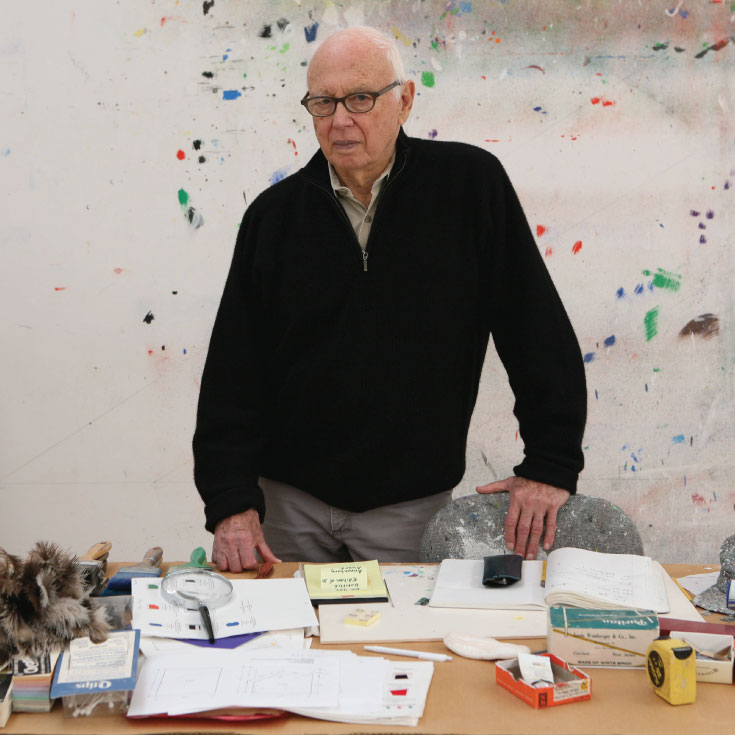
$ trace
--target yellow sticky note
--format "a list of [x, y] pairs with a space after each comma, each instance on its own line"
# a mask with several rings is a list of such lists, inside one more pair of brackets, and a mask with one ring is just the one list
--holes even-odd
[[364, 565], [345, 563], [347, 564], [329, 565], [322, 565], [320, 572], [320, 586], [322, 591], [347, 592], [354, 592], [367, 589], [368, 583], [368, 577], [367, 570]]
[[347, 615], [344, 619], [344, 623], [347, 624], [362, 626], [369, 626], [374, 624], [379, 619], [381, 614], [379, 610], [372, 610], [361, 608], [356, 608]]

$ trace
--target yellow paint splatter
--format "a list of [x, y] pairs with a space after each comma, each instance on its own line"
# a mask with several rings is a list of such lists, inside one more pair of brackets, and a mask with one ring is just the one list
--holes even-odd
[[392, 26], [392, 31], [395, 38], [402, 41], [406, 46], [412, 46], [412, 41], [401, 32], [396, 26]]
[[136, 37], [141, 37], [146, 33], [146, 29], [144, 28], [136, 31], [133, 35]]

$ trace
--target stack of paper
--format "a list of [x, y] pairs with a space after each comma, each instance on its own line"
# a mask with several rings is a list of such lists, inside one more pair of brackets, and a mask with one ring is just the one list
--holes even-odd
[[193, 653], [155, 655], [144, 663], [128, 713], [131, 718], [165, 714], [172, 716], [247, 707], [280, 709], [320, 719], [360, 723], [415, 725], [423, 712], [433, 669], [431, 662], [391, 662], [385, 659], [360, 657], [348, 651], [300, 651], [259, 650], [248, 653], [240, 651], [211, 651], [200, 649]]
[[33, 657], [14, 657], [12, 664], [13, 681], [12, 698], [12, 709], [16, 712], [49, 712], [55, 702], [50, 696], [50, 690], [55, 667], [59, 654], [58, 650], [37, 658]]
[[324, 564], [303, 564], [303, 573], [309, 595], [313, 605], [356, 602], [389, 602], [388, 592], [377, 560]]
[[[232, 580], [233, 592], [232, 599], [224, 606], [210, 609], [213, 630], [216, 638], [220, 639], [260, 631], [270, 631], [317, 625], [317, 620], [308, 596], [304, 582], [300, 579], [275, 579], [271, 580]], [[190, 609], [178, 607], [165, 601], [160, 592], [161, 579], [148, 577], [132, 579], [133, 609], [132, 627], [142, 630], [141, 635], [206, 640], [209, 635], [204, 628], [198, 607], [194, 604]]]

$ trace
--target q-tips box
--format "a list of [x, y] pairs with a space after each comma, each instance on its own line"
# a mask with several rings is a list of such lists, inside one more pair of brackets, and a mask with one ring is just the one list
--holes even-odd
[[548, 611], [547, 640], [548, 651], [572, 664], [594, 667], [646, 668], [646, 652], [650, 643], [659, 636], [659, 625], [657, 616], [654, 612], [628, 609], [607, 610], [551, 606]]

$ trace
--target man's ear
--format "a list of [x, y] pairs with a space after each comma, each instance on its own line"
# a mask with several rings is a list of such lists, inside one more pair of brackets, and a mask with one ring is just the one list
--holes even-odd
[[408, 80], [402, 84], [398, 119], [400, 125], [403, 125], [409, 117], [412, 107], [415, 95], [415, 84], [413, 80]]

